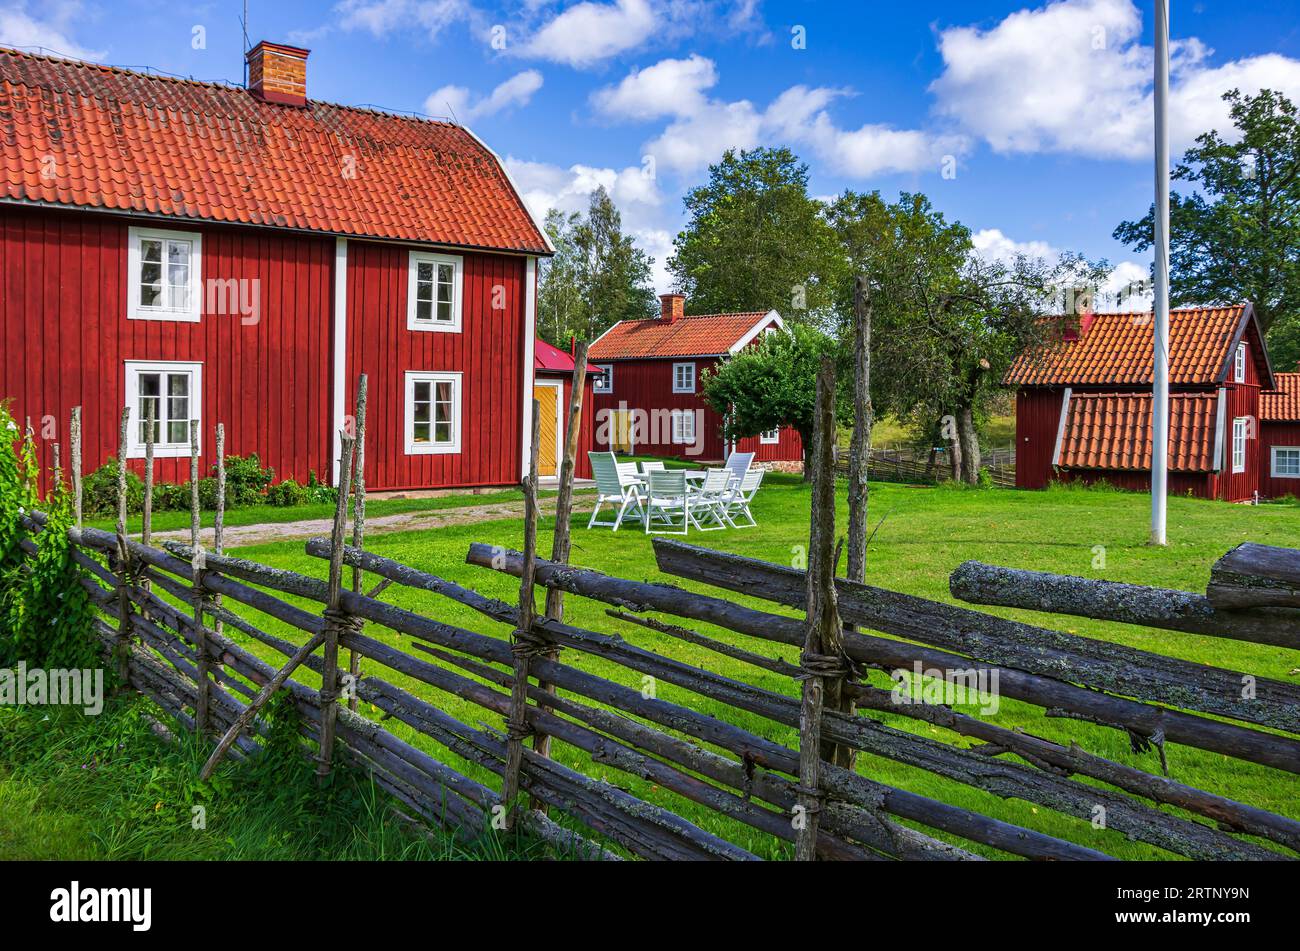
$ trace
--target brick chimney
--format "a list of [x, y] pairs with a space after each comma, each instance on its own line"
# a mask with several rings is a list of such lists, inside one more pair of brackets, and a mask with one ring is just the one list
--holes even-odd
[[282, 44], [261, 41], [246, 54], [248, 69], [248, 89], [257, 97], [267, 102], [290, 106], [302, 107], [306, 105], [306, 62], [310, 51]]
[[684, 295], [678, 294], [664, 294], [659, 297], [661, 304], [661, 319], [672, 324], [684, 316]]

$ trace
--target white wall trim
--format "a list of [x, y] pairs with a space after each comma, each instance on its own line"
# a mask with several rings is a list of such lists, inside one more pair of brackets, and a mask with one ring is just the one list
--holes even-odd
[[[131, 226], [128, 230], [127, 319], [134, 320], [200, 322], [204, 300], [204, 286], [202, 278], [202, 234], [198, 232], [159, 228]], [[189, 295], [188, 308], [174, 309], [165, 306], [145, 307], [140, 303], [141, 281], [141, 242], [145, 239], [187, 241], [190, 245], [189, 272]], [[164, 294], [167, 283], [167, 264], [165, 249], [161, 255], [160, 272]]]
[[748, 345], [770, 326], [779, 329], [784, 329], [784, 321], [774, 308], [761, 318], [739, 341], [729, 348], [728, 354], [734, 355], [738, 353]]
[[1066, 387], [1063, 392], [1062, 405], [1051, 463], [1053, 467], [1058, 467], [1059, 463], [1072, 395], [1072, 388]]
[[332, 484], [338, 487], [340, 478], [340, 458], [342, 450], [342, 430], [345, 424], [346, 382], [348, 256], [348, 239], [337, 237], [335, 251], [333, 330], [333, 384], [332, 433], [333, 437]]
[[521, 411], [521, 447], [520, 476], [521, 480], [528, 475], [531, 453], [533, 385], [534, 381], [537, 257], [530, 257], [526, 259], [525, 284], [523, 395]]
[[[141, 425], [144, 421], [140, 418], [138, 378], [139, 373], [157, 373], [164, 376], [169, 373], [188, 373], [190, 377], [190, 390], [188, 396], [189, 420], [199, 422], [199, 452], [202, 453], [203, 435], [203, 417], [202, 362], [178, 361], [148, 361], [126, 360], [124, 364], [124, 385], [126, 404], [130, 411], [127, 458], [145, 458], [146, 448], [139, 435]], [[189, 458], [192, 453], [188, 429], [183, 443], [154, 443], [154, 458]], [[167, 399], [165, 380], [160, 383], [159, 405], [163, 406]]]
[[1279, 451], [1292, 452], [1300, 451], [1300, 447], [1278, 445], [1270, 447], [1270, 477], [1274, 479], [1300, 479], [1300, 475], [1288, 474], [1282, 474], [1277, 471], [1277, 459]]
[[1226, 468], [1224, 452], [1226, 417], [1226, 391], [1221, 387], [1218, 391], [1214, 455], [1215, 472], [1220, 473]]

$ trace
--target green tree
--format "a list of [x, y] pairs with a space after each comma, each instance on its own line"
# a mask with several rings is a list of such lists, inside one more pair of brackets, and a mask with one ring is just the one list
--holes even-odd
[[693, 313], [760, 311], [776, 308], [785, 316], [822, 315], [831, 305], [835, 269], [840, 261], [833, 235], [822, 215], [822, 204], [808, 195], [807, 167], [787, 148], [760, 148], [741, 152], [728, 149], [720, 162], [710, 167], [708, 183], [692, 188], [683, 200], [689, 221], [674, 241], [675, 254], [667, 264], [678, 288], [688, 297]]
[[[1188, 193], [1170, 195], [1170, 295], [1172, 304], [1220, 304], [1251, 300], [1272, 349], [1283, 348], [1283, 356], [1293, 358], [1300, 308], [1300, 129], [1295, 106], [1285, 95], [1266, 89], [1251, 97], [1235, 89], [1224, 95], [1236, 133], [1230, 141], [1213, 130], [1200, 135], [1171, 174], [1175, 181], [1188, 183]], [[1113, 236], [1140, 251], [1150, 250], [1154, 239], [1153, 213], [1149, 210], [1143, 219], [1120, 223]], [[1281, 366], [1284, 358], [1273, 354]]]
[[567, 347], [571, 335], [590, 340], [620, 320], [645, 317], [655, 313], [656, 303], [651, 277], [652, 259], [623, 233], [620, 213], [602, 186], [591, 194], [587, 215], [573, 213], [567, 217], [552, 208], [544, 224], [557, 253], [541, 264], [537, 314], [539, 335], [557, 346]]
[[[788, 425], [798, 431], [803, 442], [805, 462], [812, 447], [817, 372], [823, 354], [833, 355], [839, 364], [837, 409], [842, 421], [852, 417], [852, 404], [842, 394], [851, 393], [852, 377], [844, 371], [847, 355], [837, 345], [834, 339], [808, 325], [791, 322], [784, 330], [764, 335], [757, 345], [748, 347], [712, 369], [707, 369], [701, 373], [702, 394], [711, 407], [724, 419], [723, 435], [730, 440], [752, 437]], [[810, 477], [810, 469], [805, 463], [805, 480]]]

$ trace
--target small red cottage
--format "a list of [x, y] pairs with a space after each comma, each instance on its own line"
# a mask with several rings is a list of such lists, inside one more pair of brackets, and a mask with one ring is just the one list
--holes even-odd
[[1261, 494], [1266, 497], [1300, 496], [1300, 372], [1275, 373], [1276, 390], [1262, 392], [1260, 399], [1261, 441]]
[[[564, 452], [569, 411], [573, 389], [574, 356], [538, 338], [535, 342], [533, 393], [539, 407], [538, 473], [543, 478], [557, 477]], [[595, 416], [593, 386], [600, 370], [589, 363], [585, 378], [575, 475], [579, 479], [592, 478], [588, 452], [594, 449]]]
[[0, 335], [0, 398], [12, 397], [17, 419], [32, 418], [46, 465], [75, 405], [84, 406], [86, 471], [116, 454], [121, 406], [132, 409], [129, 458], [143, 456], [143, 413], [154, 406], [159, 478], [176, 482], [188, 478], [189, 423], [200, 422], [202, 465], [212, 465], [214, 424], [223, 422], [231, 455], [255, 453], [281, 477], [332, 476], [360, 374], [369, 375], [366, 485], [377, 490], [516, 484], [528, 459], [535, 368], [534, 315], [537, 258], [553, 251], [495, 154], [463, 126], [319, 102], [307, 97], [307, 50], [264, 42], [248, 53], [249, 88], [177, 79], [0, 49]]
[[731, 450], [754, 452], [756, 462], [801, 462], [803, 445], [797, 432], [788, 427], [739, 441], [734, 447], [722, 438], [722, 418], [704, 401], [700, 384], [700, 372], [721, 362], [757, 340], [761, 334], [784, 326], [777, 311], [690, 316], [684, 314], [684, 296], [676, 294], [661, 295], [662, 312], [658, 318], [622, 321], [607, 330], [591, 346], [588, 359], [601, 370], [595, 386], [596, 445], [618, 451], [710, 461], [723, 460]]
[[[1051, 481], [1105, 481], [1126, 489], [1150, 491], [1153, 319], [1152, 313], [1084, 314], [1051, 345], [1019, 357], [1005, 381], [1017, 387], [1017, 487], [1042, 489]], [[1170, 408], [1168, 492], [1231, 501], [1248, 501], [1264, 490], [1259, 392], [1274, 387], [1274, 378], [1251, 304], [1226, 307], [1177, 309], [1170, 312]]]

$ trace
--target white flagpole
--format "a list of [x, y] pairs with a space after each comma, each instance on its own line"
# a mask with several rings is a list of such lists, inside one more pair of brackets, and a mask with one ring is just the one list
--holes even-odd
[[1169, 413], [1169, 370], [1168, 363], [1169, 305], [1168, 298], [1169, 254], [1169, 155], [1167, 110], [1169, 87], [1169, 21], [1168, 0], [1155, 0], [1155, 74], [1154, 97], [1155, 125], [1155, 209], [1154, 329], [1153, 354], [1154, 360], [1151, 485], [1152, 498], [1151, 545], [1166, 545], [1167, 468]]

